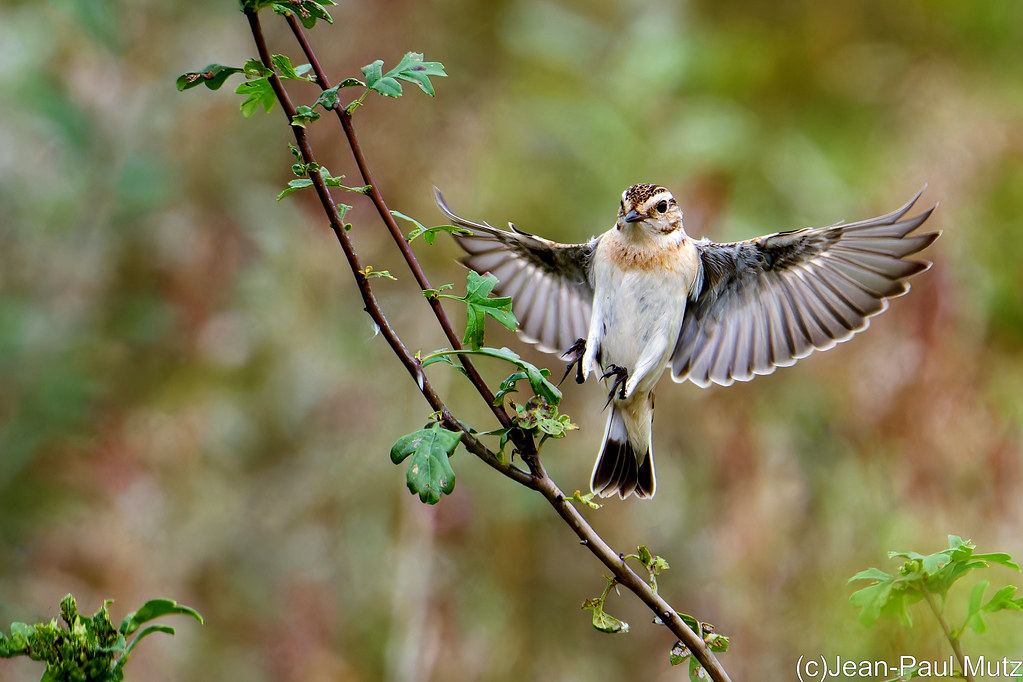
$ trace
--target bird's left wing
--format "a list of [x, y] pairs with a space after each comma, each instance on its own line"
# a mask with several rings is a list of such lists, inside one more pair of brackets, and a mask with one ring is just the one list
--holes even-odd
[[589, 276], [590, 262], [597, 238], [588, 243], [570, 245], [557, 243], [519, 230], [510, 224], [512, 232], [503, 231], [484, 223], [476, 223], [457, 216], [447, 205], [439, 190], [434, 189], [438, 206], [452, 224], [470, 230], [472, 235], [455, 235], [456, 241], [468, 253], [462, 263], [481, 274], [489, 272], [500, 280], [494, 291], [500, 295], [513, 297], [513, 310], [524, 338], [544, 352], [562, 352], [587, 335], [592, 306], [593, 288]]
[[782, 232], [742, 242], [720, 244], [705, 240], [697, 242], [703, 266], [703, 282], [686, 313], [671, 361], [672, 375], [676, 381], [690, 380], [703, 387], [713, 383], [724, 385], [773, 372], [776, 367], [789, 365], [817, 350], [828, 349], [868, 326], [870, 317], [885, 311], [889, 300], [910, 290], [906, 278], [930, 268], [930, 262], [905, 259], [930, 245], [940, 233], [911, 234], [933, 212], [932, 208], [916, 216], [903, 219], [919, 195], [893, 213], [860, 222]]

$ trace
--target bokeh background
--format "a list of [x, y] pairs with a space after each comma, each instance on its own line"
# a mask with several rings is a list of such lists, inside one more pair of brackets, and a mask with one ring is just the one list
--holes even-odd
[[[538, 496], [501, 478], [462, 451], [454, 457], [457, 490], [434, 508], [419, 504], [386, 454], [394, 439], [423, 425], [429, 409], [369, 323], [349, 272], [310, 195], [274, 200], [290, 176], [289, 132], [279, 109], [244, 121], [234, 89], [175, 91], [176, 75], [214, 63], [239, 64], [255, 52], [235, 1], [0, 2], [0, 624], [49, 618], [69, 590], [89, 614], [110, 597], [117, 620], [149, 597], [170, 596], [203, 612], [205, 627], [180, 619], [178, 636], [149, 639], [126, 668], [135, 680], [365, 680], [680, 679], [666, 659], [673, 640], [634, 599], [612, 596], [607, 609], [633, 624], [631, 634], [613, 637], [594, 632], [579, 604], [603, 589], [602, 570]], [[335, 82], [379, 57], [391, 66], [409, 49], [446, 64], [433, 100], [409, 85], [400, 101], [372, 98], [355, 116], [360, 136], [390, 207], [436, 225], [430, 186], [437, 184], [461, 214], [566, 240], [582, 240], [609, 227], [622, 189], [635, 182], [661, 182], [679, 195], [690, 233], [728, 240], [888, 212], [927, 184], [921, 204], [941, 204], [927, 226], [945, 233], [927, 253], [936, 265], [854, 341], [748, 384], [704, 390], [662, 382], [655, 426], [660, 492], [652, 502], [611, 502], [588, 517], [618, 550], [646, 544], [671, 562], [661, 594], [733, 638], [723, 662], [735, 679], [789, 679], [799, 655], [896, 660], [902, 653], [936, 661], [948, 657], [937, 627], [920, 607], [912, 632], [886, 621], [869, 630], [858, 624], [846, 579], [868, 565], [892, 569], [887, 550], [938, 551], [950, 532], [1023, 558], [1021, 430], [1023, 373], [1023, 8], [1016, 2], [943, 0], [799, 2], [623, 0], [343, 1], [311, 40]], [[368, 202], [349, 195], [354, 238], [365, 262], [399, 277], [375, 283], [388, 316], [411, 347], [431, 350], [444, 344]], [[585, 488], [603, 426], [599, 386], [570, 384], [563, 405], [581, 430], [544, 448], [545, 463], [564, 489]], [[967, 653], [1023, 657], [1023, 633], [1017, 614], [997, 614], [988, 637], [965, 636]], [[457, 412], [483, 429], [493, 425], [461, 377], [439, 367], [431, 374]], [[454, 244], [416, 247], [434, 285], [464, 282]], [[312, 126], [321, 160], [360, 184], [335, 124]], [[302, 59], [280, 21], [266, 13], [271, 49]], [[0, 680], [36, 680], [42, 670], [29, 661], [0, 661]], [[499, 329], [488, 338], [556, 368]], [[1021, 582], [1018, 573], [995, 567], [993, 583]], [[316, 90], [295, 86], [294, 99], [311, 103]], [[484, 366], [496, 381], [508, 370]]]

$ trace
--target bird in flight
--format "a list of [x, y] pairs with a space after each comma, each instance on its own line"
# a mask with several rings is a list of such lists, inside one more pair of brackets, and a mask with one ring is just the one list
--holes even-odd
[[869, 326], [869, 318], [886, 310], [889, 300], [909, 291], [908, 278], [928, 269], [932, 263], [908, 258], [935, 242], [941, 232], [913, 234], [935, 209], [906, 217], [921, 193], [893, 213], [858, 222], [784, 231], [740, 242], [722, 243], [689, 237], [683, 226], [683, 214], [672, 192], [656, 184], [636, 184], [624, 190], [615, 223], [608, 231], [581, 244], [561, 244], [520, 230], [509, 222], [510, 232], [458, 217], [436, 190], [438, 207], [453, 224], [472, 232], [454, 236], [467, 255], [463, 262], [472, 270], [497, 276], [496, 294], [511, 297], [522, 337], [546, 352], [564, 352], [580, 384], [593, 373], [611, 383], [608, 399], [611, 409], [591, 479], [591, 490], [604, 496], [651, 498], [657, 489], [652, 446], [653, 389], [668, 367], [675, 382], [691, 381], [702, 387], [746, 381], [841, 342]]

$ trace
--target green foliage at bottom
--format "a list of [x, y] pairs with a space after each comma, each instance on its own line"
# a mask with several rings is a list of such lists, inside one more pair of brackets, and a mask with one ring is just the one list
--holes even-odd
[[[202, 623], [202, 616], [194, 610], [167, 599], [150, 600], [139, 609], [126, 617], [116, 629], [113, 625], [107, 608], [112, 601], [106, 601], [92, 618], [78, 615], [77, 605], [72, 595], [68, 594], [61, 602], [62, 627], [55, 618], [48, 623], [33, 625], [18, 622], [12, 623], [9, 636], [0, 632], [0, 658], [27, 656], [31, 659], [45, 663], [46, 668], [41, 678], [42, 682], [118, 682], [124, 679], [124, 667], [132, 650], [144, 638], [155, 631], [174, 635], [174, 628], [162, 625], [152, 625], [142, 628], [145, 623], [163, 616], [177, 614], [189, 615]], [[126, 638], [138, 632], [129, 644]]]

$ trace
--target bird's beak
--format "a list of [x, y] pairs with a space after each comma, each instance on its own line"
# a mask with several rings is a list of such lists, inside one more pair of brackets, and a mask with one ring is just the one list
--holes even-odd
[[635, 210], [635, 209], [631, 210], [625, 215], [624, 220], [626, 223], [639, 222], [645, 218]]

